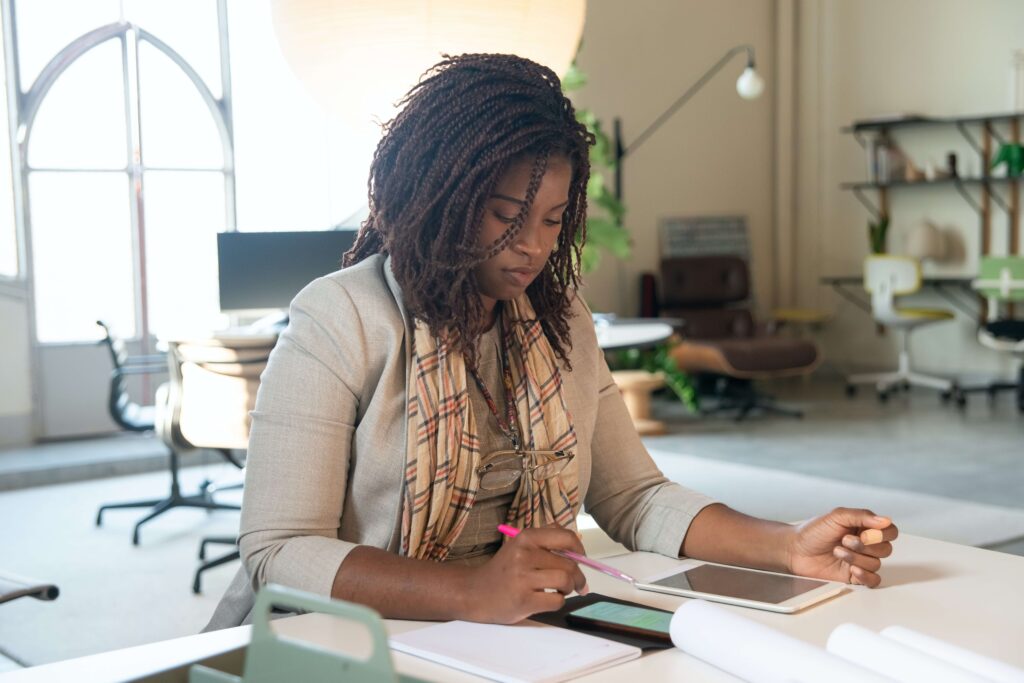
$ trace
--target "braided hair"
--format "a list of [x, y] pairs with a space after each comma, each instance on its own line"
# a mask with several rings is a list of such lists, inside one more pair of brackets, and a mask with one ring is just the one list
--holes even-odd
[[[380, 252], [391, 256], [393, 275], [402, 289], [405, 305], [414, 317], [425, 322], [434, 336], [447, 335], [475, 365], [477, 339], [485, 314], [473, 268], [508, 247], [522, 228], [552, 155], [566, 157], [574, 169], [557, 245], [544, 267], [526, 291], [553, 351], [568, 365], [570, 297], [579, 285], [580, 248], [585, 235], [586, 187], [590, 170], [588, 152], [595, 138], [576, 120], [573, 105], [563, 94], [558, 76], [545, 66], [510, 54], [466, 54], [448, 57], [427, 71], [399, 104], [401, 112], [385, 126], [371, 166], [369, 182], [369, 214], [352, 249], [343, 256], [345, 268]], [[524, 158], [534, 161], [524, 204], [503, 235], [483, 249], [477, 243], [487, 200], [508, 167]]]

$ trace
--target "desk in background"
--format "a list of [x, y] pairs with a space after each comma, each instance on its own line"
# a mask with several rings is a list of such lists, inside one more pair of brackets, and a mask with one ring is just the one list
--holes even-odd
[[[893, 624], [912, 628], [1019, 667], [1024, 666], [1024, 592], [1018, 587], [1024, 572], [1024, 557], [1006, 554], [912, 536], [902, 536], [895, 544], [895, 552], [882, 569], [883, 587], [874, 590], [853, 586], [843, 595], [793, 616], [727, 606], [723, 607], [822, 648], [830, 632], [841, 623], [852, 622], [876, 631]], [[127, 680], [187, 682], [188, 665], [199, 660], [239, 671], [242, 649], [249, 641], [250, 627], [238, 627], [21, 670], [0, 677], [3, 683], [34, 683], [64, 680], [105, 682]], [[648, 654], [636, 660], [577, 679], [594, 683], [618, 683], [625, 680], [726, 682], [737, 679], [674, 648]], [[328, 616], [308, 614], [274, 621], [275, 628], [284, 635], [342, 649], [353, 639], [351, 629]], [[685, 598], [641, 591], [583, 566], [592, 591], [673, 611]], [[479, 682], [485, 680], [401, 653], [392, 653], [396, 670], [432, 681], [458, 683]], [[650, 575], [674, 565], [676, 560], [648, 553], [628, 553], [604, 560], [636, 577]], [[428, 626], [426, 622], [387, 620], [388, 632], [394, 634]]]
[[[971, 287], [972, 277], [948, 276], [921, 277], [922, 288], [934, 290], [959, 311], [971, 318], [979, 318], [983, 313], [979, 297]], [[869, 313], [871, 312], [870, 299], [863, 287], [863, 277], [859, 275], [850, 276], [827, 276], [819, 278], [820, 283], [831, 286], [836, 293], [859, 308]]]

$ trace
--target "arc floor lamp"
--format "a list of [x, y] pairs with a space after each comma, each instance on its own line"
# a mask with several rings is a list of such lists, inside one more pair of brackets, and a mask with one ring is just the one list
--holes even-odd
[[671, 105], [646, 128], [629, 145], [623, 146], [621, 130], [621, 118], [615, 117], [613, 127], [613, 146], [615, 158], [615, 198], [622, 200], [622, 160], [634, 152], [705, 85], [737, 54], [746, 53], [747, 66], [736, 81], [737, 94], [744, 99], [756, 99], [762, 94], [765, 85], [763, 79], [755, 70], [755, 54], [752, 45], [743, 44], [732, 48], [710, 68]]

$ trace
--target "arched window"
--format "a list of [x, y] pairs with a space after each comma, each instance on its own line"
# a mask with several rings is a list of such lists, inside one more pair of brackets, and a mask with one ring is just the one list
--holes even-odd
[[173, 3], [145, 0], [62, 2], [55, 0], [7, 1], [5, 19], [17, 29], [8, 33], [14, 64], [7, 67], [17, 84], [16, 207], [22, 222], [32, 286], [35, 338], [38, 343], [66, 343], [96, 339], [98, 317], [111, 321], [120, 336], [147, 339], [186, 327], [217, 328], [221, 323], [216, 297], [216, 232], [235, 229], [234, 161], [225, 0], [177, 0]]

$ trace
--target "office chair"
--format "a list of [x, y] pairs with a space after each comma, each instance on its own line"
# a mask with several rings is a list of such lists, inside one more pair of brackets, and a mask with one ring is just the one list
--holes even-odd
[[149, 432], [155, 430], [155, 416], [156, 406], [144, 406], [132, 400], [127, 389], [127, 378], [134, 375], [162, 375], [167, 373], [167, 360], [164, 354], [129, 356], [124, 341], [112, 335], [110, 326], [102, 321], [96, 321], [97, 325], [103, 329], [104, 336], [99, 343], [107, 347], [113, 364], [108, 400], [108, 409], [112, 420], [124, 430], [141, 433]]
[[55, 584], [6, 573], [0, 573], [0, 603], [8, 602], [22, 597], [31, 597], [43, 601], [53, 601], [59, 596], [59, 588]]
[[[254, 406], [260, 377], [276, 340], [276, 335], [237, 337], [228, 340], [205, 340], [201, 342], [169, 343], [169, 353], [173, 359], [171, 381], [173, 410], [169, 413], [170, 420], [157, 431], [182, 448], [210, 448], [224, 450], [247, 448], [251, 418], [248, 414]], [[201, 576], [207, 570], [240, 558], [236, 537], [216, 536], [202, 539], [199, 550], [200, 566], [196, 569], [193, 580], [193, 593], [201, 591]], [[205, 559], [209, 544], [223, 544], [233, 546], [233, 550], [210, 560]], [[210, 492], [239, 486], [209, 487]]]
[[[250, 387], [251, 380], [256, 382], [269, 354], [266, 340], [262, 339], [259, 345], [239, 352], [211, 339], [208, 345], [170, 343], [167, 357], [170, 380], [157, 390], [155, 431], [168, 448], [171, 483], [169, 494], [163, 498], [102, 505], [97, 513], [96, 524], [100, 527], [104, 510], [147, 507], [152, 509], [134, 525], [132, 545], [139, 545], [140, 526], [172, 509], [186, 507], [213, 510], [237, 510], [241, 506], [217, 502], [213, 498], [214, 489], [209, 481], [204, 481], [196, 494], [184, 495], [179, 484], [180, 456], [202, 449], [212, 449], [240, 470], [244, 465], [233, 456], [232, 449], [246, 449], [248, 411], [251, 407], [249, 392], [255, 397], [255, 387]], [[238, 421], [245, 422], [240, 438]], [[239, 386], [243, 393], [239, 399]]]
[[683, 320], [682, 341], [669, 352], [681, 371], [700, 375], [701, 385], [708, 386], [718, 402], [715, 408], [701, 412], [736, 411], [736, 421], [744, 420], [754, 410], [800, 418], [803, 412], [780, 406], [770, 397], [757, 390], [754, 384], [756, 380], [809, 374], [821, 360], [816, 344], [807, 340], [774, 336], [771, 326], [757, 324], [747, 304], [750, 297], [749, 270], [745, 261], [737, 256], [721, 255], [670, 258], [661, 261], [661, 299], [657, 304], [662, 315]]
[[969, 393], [986, 392], [992, 401], [999, 391], [1011, 390], [1016, 392], [1016, 404], [1019, 411], [1024, 413], [1024, 320], [1001, 316], [1003, 305], [1024, 301], [1024, 257], [1010, 256], [1006, 257], [981, 257], [980, 278], [972, 283], [973, 288], [988, 299], [988, 320], [978, 329], [978, 340], [983, 346], [997, 351], [1014, 355], [1021, 361], [1016, 382], [994, 382], [979, 387], [961, 388], [959, 399]]
[[872, 315], [876, 323], [896, 330], [900, 336], [900, 347], [897, 370], [887, 372], [858, 374], [847, 376], [847, 396], [854, 396], [857, 384], [875, 384], [879, 401], [886, 401], [894, 388], [907, 389], [911, 386], [921, 386], [939, 390], [944, 401], [956, 393], [956, 384], [951, 380], [912, 371], [909, 345], [910, 333], [917, 327], [954, 319], [953, 313], [945, 309], [896, 307], [897, 297], [915, 293], [921, 288], [921, 275], [919, 261], [906, 257], [883, 254], [868, 257], [864, 264], [864, 288], [871, 295]]

